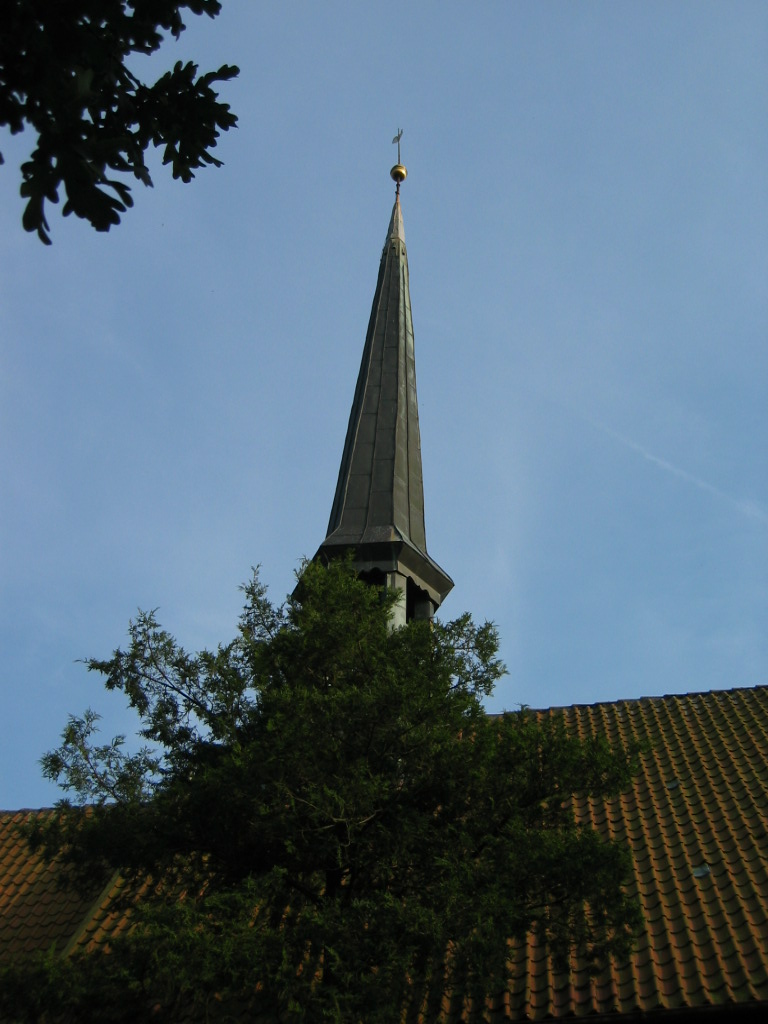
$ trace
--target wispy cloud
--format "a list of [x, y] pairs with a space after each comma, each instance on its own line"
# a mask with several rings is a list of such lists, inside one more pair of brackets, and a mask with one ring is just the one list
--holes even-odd
[[617, 441], [660, 469], [697, 488], [726, 502], [742, 514], [768, 525], [768, 512], [755, 502], [733, 496], [707, 481], [658, 456], [637, 442], [604, 424], [587, 417], [583, 417], [591, 426]]

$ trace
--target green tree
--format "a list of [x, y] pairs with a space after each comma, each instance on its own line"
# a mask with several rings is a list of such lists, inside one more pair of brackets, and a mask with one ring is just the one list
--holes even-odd
[[152, 183], [144, 158], [150, 144], [164, 147], [163, 162], [171, 165], [174, 178], [190, 181], [194, 170], [207, 164], [221, 165], [211, 153], [220, 132], [237, 124], [227, 104], [220, 102], [212, 85], [238, 75], [238, 68], [227, 66], [199, 75], [196, 64], [179, 62], [152, 84], [144, 83], [135, 73], [139, 65], [132, 55], [150, 55], [161, 46], [164, 31], [178, 38], [184, 27], [182, 11], [214, 17], [220, 12], [220, 0], [3, 0], [0, 36], [0, 124], [18, 134], [26, 125], [37, 134], [37, 146], [22, 166], [21, 196], [27, 200], [22, 220], [27, 231], [36, 231], [43, 242], [50, 244], [49, 227], [45, 214], [45, 201], [58, 202], [61, 185], [67, 195], [62, 212], [85, 218], [99, 231], [107, 231], [133, 203], [129, 186], [113, 174], [133, 177], [149, 187]]
[[503, 672], [495, 628], [463, 618], [391, 629], [392, 596], [359, 582], [349, 564], [306, 565], [296, 593], [282, 608], [272, 607], [256, 575], [249, 586], [236, 640], [191, 657], [146, 613], [131, 624], [128, 648], [87, 666], [105, 676], [107, 689], [123, 691], [141, 719], [146, 748], [124, 753], [121, 740], [94, 745], [95, 715], [70, 720], [60, 748], [43, 759], [45, 773], [75, 795], [36, 839], [64, 857], [76, 875], [120, 871], [131, 891], [151, 879], [140, 900], [130, 900], [135, 928], [107, 953], [55, 958], [5, 973], [0, 1001], [32, 1020], [67, 1011], [77, 1020], [142, 1020], [159, 1006], [164, 1018], [228, 1019], [236, 1011], [258, 1021], [392, 1023], [414, 1006], [436, 1021], [443, 992], [462, 990], [482, 1020], [485, 994], [501, 991], [507, 979], [508, 943], [536, 928], [560, 957], [576, 947], [595, 965], [610, 953], [627, 954], [638, 919], [638, 908], [621, 890], [628, 871], [627, 853], [574, 823], [566, 798], [573, 792], [613, 793], [628, 785], [632, 758], [597, 739], [570, 738], [559, 719], [542, 723], [526, 711], [488, 717], [481, 704]]

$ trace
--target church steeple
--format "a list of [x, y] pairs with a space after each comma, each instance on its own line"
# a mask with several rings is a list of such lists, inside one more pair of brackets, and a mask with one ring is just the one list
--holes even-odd
[[318, 550], [318, 557], [331, 558], [351, 550], [360, 575], [377, 584], [397, 588], [404, 592], [395, 617], [400, 623], [415, 618], [430, 618], [454, 584], [450, 578], [427, 554], [425, 528], [422, 470], [408, 264], [399, 191], [407, 172], [399, 161], [390, 173], [398, 186], [381, 261], [326, 539]]

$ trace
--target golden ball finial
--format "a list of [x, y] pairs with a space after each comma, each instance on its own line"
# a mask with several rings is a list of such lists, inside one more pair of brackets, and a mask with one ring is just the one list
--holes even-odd
[[390, 176], [398, 185], [406, 179], [407, 175], [407, 171], [404, 165], [398, 163], [390, 170]]

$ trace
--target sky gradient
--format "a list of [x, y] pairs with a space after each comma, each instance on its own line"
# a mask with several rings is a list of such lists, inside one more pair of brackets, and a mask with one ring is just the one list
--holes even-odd
[[768, 683], [768, 7], [764, 2], [512, 3], [273, 4], [226, 0], [220, 19], [200, 20], [145, 63], [154, 77], [177, 59], [239, 64], [241, 77], [220, 90], [241, 120], [217, 147], [225, 167], [201, 171], [189, 186], [173, 181], [156, 156], [151, 191], [135, 184], [135, 208], [107, 235], [49, 209], [53, 247], [22, 231], [18, 166], [34, 145], [29, 132], [0, 142], [0, 392], [0, 590], [3, 710], [0, 716], [0, 808], [51, 805], [59, 792], [41, 778], [37, 759], [56, 744], [67, 717], [90, 706], [102, 713], [105, 738], [134, 731], [133, 719], [77, 659], [109, 656], [138, 608], [159, 608], [159, 620], [191, 651], [232, 638], [250, 565], [259, 564], [275, 601], [291, 590], [295, 568], [324, 539], [394, 188], [387, 174], [397, 155], [390, 138], [402, 126], [403, 212], [411, 278], [429, 553], [456, 581], [440, 615], [451, 618], [466, 610], [497, 622], [508, 671], [489, 707], [547, 706]]

